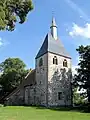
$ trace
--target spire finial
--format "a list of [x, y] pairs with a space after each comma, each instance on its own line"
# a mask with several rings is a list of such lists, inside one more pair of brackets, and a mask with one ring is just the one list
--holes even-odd
[[55, 18], [56, 17], [52, 16], [52, 23], [50, 29], [51, 27], [51, 32], [52, 36], [56, 41], [57, 39], [57, 27], [56, 23]]

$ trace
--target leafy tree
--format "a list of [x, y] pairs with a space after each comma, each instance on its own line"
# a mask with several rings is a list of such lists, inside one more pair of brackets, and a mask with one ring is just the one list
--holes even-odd
[[79, 67], [77, 70], [77, 75], [75, 75], [75, 79], [74, 84], [75, 86], [79, 86], [80, 89], [82, 89], [82, 88], [86, 90], [87, 95], [89, 104], [90, 102], [90, 46], [89, 45], [84, 47], [85, 46], [80, 45], [82, 46], [78, 46], [80, 47], [76, 50], [78, 51], [80, 60], [78, 65]]
[[15, 23], [19, 21], [19, 23], [22, 23], [20, 24], [24, 23], [28, 13], [29, 13], [29, 10], [30, 12], [33, 8], [32, 0], [0, 0], [0, 30], [6, 30], [13, 31], [15, 27]]
[[9, 58], [7, 59], [3, 62], [0, 64], [0, 70], [2, 73], [0, 77], [0, 85], [2, 86], [3, 90], [3, 95], [7, 95], [8, 94], [13, 90], [21, 83], [23, 79], [26, 75], [28, 71], [28, 70], [25, 69], [26, 66], [23, 61], [18, 58]]
[[86, 96], [83, 96], [79, 91], [78, 93], [78, 88], [74, 88], [73, 91], [73, 103], [79, 105], [79, 104], [83, 104], [84, 102], [84, 97]]

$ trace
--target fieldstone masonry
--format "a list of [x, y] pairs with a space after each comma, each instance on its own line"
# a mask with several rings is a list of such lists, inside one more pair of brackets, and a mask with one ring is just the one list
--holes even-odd
[[[48, 92], [49, 92], [48, 96], [49, 94], [48, 99], [49, 97], [48, 103], [50, 106], [55, 105], [53, 106], [58, 105], [71, 105], [71, 79], [72, 81], [71, 72], [71, 59], [57, 55], [50, 53], [48, 53]], [[58, 65], [54, 65], [52, 59], [53, 61], [53, 57], [56, 56], [58, 61]], [[65, 58], [67, 61], [68, 67], [63, 67], [63, 62]], [[61, 92], [62, 92], [62, 96], [61, 100], [58, 100], [58, 93]]]

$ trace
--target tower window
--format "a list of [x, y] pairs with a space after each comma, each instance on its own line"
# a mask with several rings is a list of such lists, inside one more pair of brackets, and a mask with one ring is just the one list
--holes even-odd
[[63, 62], [63, 67], [67, 67], [67, 60], [65, 58]]
[[62, 92], [58, 92], [58, 100], [61, 100], [62, 98]]
[[58, 61], [56, 56], [54, 56], [53, 60], [53, 64], [54, 64], [58, 65]]
[[41, 57], [39, 61], [39, 66], [41, 67], [43, 64], [43, 59]]

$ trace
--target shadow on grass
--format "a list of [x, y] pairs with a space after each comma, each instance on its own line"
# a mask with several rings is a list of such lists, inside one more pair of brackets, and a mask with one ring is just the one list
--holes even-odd
[[[86, 113], [90, 113], [90, 106], [86, 105], [88, 106], [84, 106], [70, 107], [51, 107], [39, 106], [27, 105], [29, 106], [25, 105], [21, 105], [18, 107], [30, 107], [40, 110], [44, 110], [42, 109], [46, 110], [49, 109], [47, 110], [58, 111], [62, 111], [69, 112], [67, 111], [72, 112], [77, 112]], [[7, 106], [2, 106], [5, 107]], [[16, 104], [15, 106], [17, 106]]]
[[88, 106], [84, 106], [74, 107], [51, 107], [37, 106], [23, 106], [26, 107], [31, 107], [37, 109], [42, 109], [40, 110], [45, 109], [46, 109], [54, 111], [66, 111], [69, 112], [67, 111], [71, 112], [69, 111], [73, 112], [77, 112], [86, 113], [90, 113], [90, 108]]

